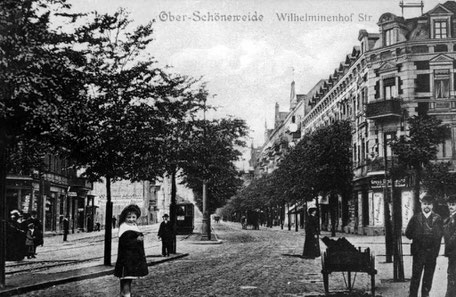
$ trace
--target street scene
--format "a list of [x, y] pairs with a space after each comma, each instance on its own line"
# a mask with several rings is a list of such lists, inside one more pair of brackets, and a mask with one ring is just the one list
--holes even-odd
[[420, 1], [378, 0], [230, 1], [26, 0], [0, 1], [0, 296], [360, 296], [456, 297], [456, 1], [426, 0]]
[[[219, 242], [214, 241], [209, 244], [203, 244], [190, 237], [179, 237], [178, 242], [178, 254], [189, 254], [187, 256], [149, 267], [149, 276], [135, 281], [133, 296], [324, 296], [323, 282], [321, 272], [321, 259], [301, 259], [305, 233], [279, 229], [281, 227], [267, 228], [263, 226], [258, 230], [243, 230], [239, 223], [221, 222], [213, 226]], [[23, 294], [17, 296], [116, 296], [118, 289], [117, 279], [110, 274], [96, 278], [68, 283]], [[384, 263], [383, 246], [379, 236], [348, 236], [349, 241], [358, 247], [369, 247], [377, 253], [377, 295], [382, 296], [403, 296], [407, 294], [408, 283], [391, 283], [391, 266]], [[353, 295], [347, 293], [343, 273], [333, 273], [330, 277], [330, 288], [332, 296], [344, 291], [345, 296], [365, 296], [364, 292], [370, 292], [369, 279], [366, 274], [359, 273], [354, 281]], [[159, 244], [154, 237], [158, 226], [154, 225], [146, 227], [146, 251], [149, 256], [160, 258]], [[101, 241], [93, 243], [100, 235], [93, 237], [70, 240], [71, 246], [86, 252], [102, 249]], [[445, 285], [446, 262], [442, 254], [438, 261], [440, 268], [436, 272], [434, 296], [442, 296]], [[89, 267], [100, 263], [100, 259], [87, 263], [72, 264], [71, 268], [64, 266], [57, 269], [75, 269], [74, 265]], [[410, 264], [409, 242], [404, 239], [405, 263]], [[50, 268], [39, 271], [32, 270], [38, 277], [51, 271], [55, 272], [57, 268]], [[66, 254], [64, 250], [53, 253], [56, 259], [64, 258]], [[55, 245], [52, 245], [39, 254], [43, 257]], [[78, 257], [82, 263], [89, 256]], [[406, 265], [406, 270], [409, 274], [411, 265]], [[325, 246], [321, 243], [323, 251]], [[91, 247], [86, 247], [89, 242]]]

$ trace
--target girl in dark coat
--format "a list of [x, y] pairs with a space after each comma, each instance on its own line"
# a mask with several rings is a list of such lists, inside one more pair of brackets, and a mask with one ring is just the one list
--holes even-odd
[[305, 242], [304, 246], [303, 257], [306, 258], [313, 259], [320, 256], [320, 251], [318, 231], [318, 219], [316, 215], [318, 209], [314, 208], [311, 208], [307, 211], [309, 212], [308, 221], [306, 222], [305, 231], [306, 235], [305, 236]]
[[114, 275], [120, 278], [121, 297], [122, 296], [130, 297], [132, 280], [147, 275], [148, 271], [144, 248], [144, 237], [137, 226], [136, 221], [140, 216], [141, 214], [139, 207], [135, 205], [129, 205], [121, 212], [119, 219], [119, 235], [118, 256], [115, 267]]

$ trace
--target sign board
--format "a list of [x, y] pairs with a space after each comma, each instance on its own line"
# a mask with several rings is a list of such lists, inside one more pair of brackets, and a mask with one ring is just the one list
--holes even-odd
[[[370, 181], [370, 185], [371, 189], [383, 189], [385, 186], [385, 179], [376, 179], [372, 178]], [[395, 186], [398, 187], [407, 187], [406, 180], [404, 177], [403, 179], [399, 179], [395, 181]], [[391, 187], [392, 183], [393, 182], [389, 179], [388, 178], [387, 187]]]
[[68, 192], [67, 195], [69, 197], [77, 197], [77, 193], [75, 192]]

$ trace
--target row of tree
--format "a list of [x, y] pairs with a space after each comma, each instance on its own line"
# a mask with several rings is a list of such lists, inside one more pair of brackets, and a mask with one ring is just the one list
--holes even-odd
[[231, 199], [227, 205], [221, 209], [221, 214], [225, 216], [235, 213], [244, 213], [248, 210], [258, 210], [266, 213], [270, 224], [274, 213], [279, 213], [282, 226], [283, 224], [286, 205], [301, 204], [314, 200], [320, 195], [329, 196], [332, 219], [332, 232], [335, 233], [335, 225], [338, 195], [347, 198], [351, 195], [352, 175], [353, 177], [351, 153], [351, 127], [349, 121], [339, 121], [327, 126], [322, 127], [309, 134], [305, 135], [294, 147], [288, 147], [276, 170], [255, 180]]
[[[329, 209], [331, 216], [332, 234], [335, 235], [337, 203], [337, 195], [343, 196], [343, 201], [347, 201], [351, 198], [353, 173], [352, 156], [351, 146], [352, 142], [351, 125], [349, 121], [339, 121], [327, 126], [322, 127], [303, 137], [296, 146], [287, 148], [277, 168], [272, 173], [264, 175], [255, 180], [231, 199], [227, 205], [220, 210], [221, 215], [232, 218], [233, 214], [244, 213], [248, 210], [258, 210], [269, 215], [276, 213], [280, 214], [280, 221], [284, 220], [285, 205], [303, 204], [314, 199], [319, 196], [329, 196]], [[450, 137], [448, 127], [435, 117], [429, 116], [413, 116], [408, 119], [408, 133], [398, 138], [393, 138], [387, 143], [391, 148], [395, 158], [387, 158], [396, 162], [387, 165], [388, 177], [393, 179], [406, 178], [413, 182], [415, 211], [420, 211], [419, 194], [424, 190], [438, 198], [439, 203], [445, 203], [445, 197], [456, 192], [456, 182], [454, 175], [450, 173], [451, 163], [447, 162], [436, 162], [438, 149], [443, 142]], [[391, 199], [386, 199], [386, 203], [391, 203]]]
[[[110, 183], [122, 179], [134, 181], [145, 180], [153, 181], [165, 175], [172, 176], [174, 181], [178, 172], [184, 176], [184, 180], [194, 191], [200, 191], [202, 181], [208, 181], [215, 208], [233, 194], [241, 182], [232, 164], [240, 155], [239, 149], [248, 128], [243, 120], [230, 118], [207, 120], [201, 116], [211, 107], [206, 105], [208, 92], [202, 80], [174, 73], [170, 67], [160, 68], [148, 51], [153, 38], [152, 22], [134, 27], [127, 12], [121, 8], [115, 14], [99, 14], [95, 12], [87, 14], [73, 13], [65, 0], [5, 0], [0, 3], [0, 151], [0, 222], [0, 257], [2, 276], [0, 284], [4, 285], [5, 220], [7, 216], [5, 204], [6, 176], [11, 170], [21, 171], [42, 170], [44, 155], [51, 153], [70, 160], [75, 168], [85, 168], [84, 175], [93, 181], [105, 178], [108, 198], [106, 220], [112, 219], [112, 203], [110, 199]], [[105, 264], [110, 265], [111, 229], [106, 228]], [[171, 220], [176, 215], [171, 207]], [[175, 185], [172, 195], [175, 201]]]

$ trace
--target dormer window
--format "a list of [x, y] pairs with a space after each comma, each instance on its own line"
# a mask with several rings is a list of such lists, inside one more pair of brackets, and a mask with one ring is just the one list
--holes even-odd
[[434, 23], [433, 32], [434, 30], [434, 38], [437, 39], [441, 39], [448, 38], [448, 23], [446, 19], [444, 20], [435, 20]]
[[397, 41], [397, 31], [394, 27], [393, 29], [389, 29], [384, 32], [384, 38], [385, 46], [388, 46], [396, 43]]

